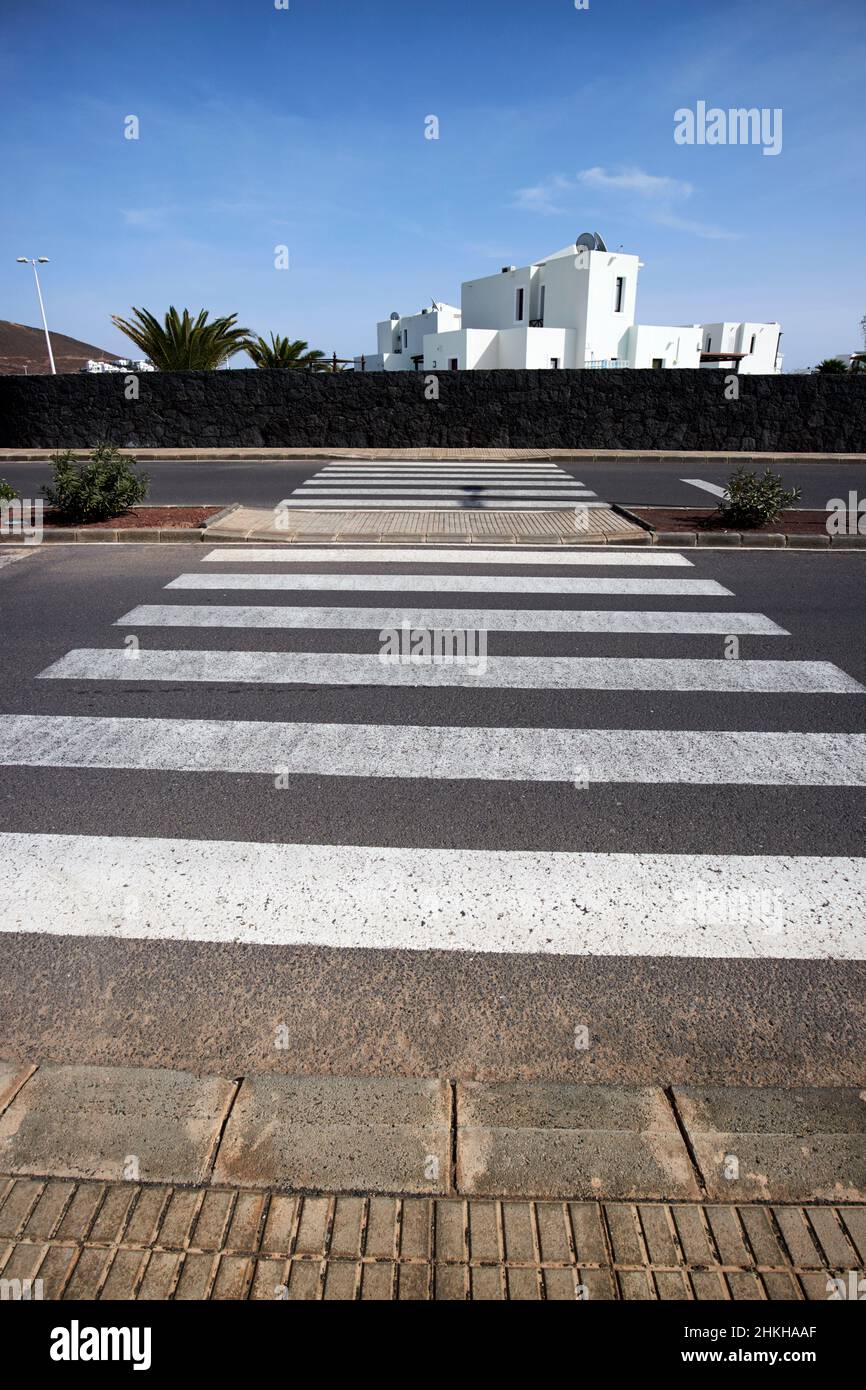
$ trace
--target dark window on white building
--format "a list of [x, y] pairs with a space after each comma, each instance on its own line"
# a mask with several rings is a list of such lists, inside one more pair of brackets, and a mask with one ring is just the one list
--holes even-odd
[[624, 303], [625, 282], [624, 277], [616, 277], [615, 305], [615, 312], [619, 313], [623, 311]]
[[516, 291], [516, 298], [515, 317], [517, 322], [522, 322], [524, 318], [524, 311], [525, 291], [523, 287], [518, 287]]

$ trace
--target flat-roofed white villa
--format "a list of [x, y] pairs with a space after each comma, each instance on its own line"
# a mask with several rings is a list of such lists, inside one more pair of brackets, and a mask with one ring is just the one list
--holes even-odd
[[438, 302], [414, 315], [395, 314], [377, 325], [377, 354], [355, 358], [356, 369], [369, 371], [594, 368], [722, 368], [739, 373], [774, 374], [781, 370], [779, 323], [729, 322], [680, 325], [639, 325], [634, 322], [638, 274], [643, 263], [634, 255], [608, 251], [598, 233], [584, 233], [571, 245], [525, 267], [506, 266], [498, 273], [462, 283], [460, 307]]

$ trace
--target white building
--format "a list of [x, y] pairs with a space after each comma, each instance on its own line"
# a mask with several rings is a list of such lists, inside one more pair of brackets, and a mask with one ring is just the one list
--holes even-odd
[[123, 358], [119, 358], [111, 362], [95, 359], [88, 359], [85, 364], [80, 370], [89, 373], [136, 372], [147, 372], [156, 370], [152, 364], [144, 359], [138, 360]]
[[356, 370], [463, 370], [497, 368], [681, 368], [722, 367], [738, 372], [771, 373], [780, 371], [779, 324], [732, 323], [653, 326], [634, 324], [638, 274], [642, 264], [637, 256], [608, 251], [598, 233], [584, 233], [572, 244], [538, 262], [519, 268], [507, 266], [498, 274], [462, 283], [461, 308], [439, 303], [412, 316], [391, 315], [390, 320], [378, 324], [378, 352], [355, 360]]

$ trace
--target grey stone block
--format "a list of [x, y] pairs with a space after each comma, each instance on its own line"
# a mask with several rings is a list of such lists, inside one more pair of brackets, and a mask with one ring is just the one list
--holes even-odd
[[468, 1082], [457, 1085], [457, 1189], [469, 1196], [621, 1199], [698, 1197], [698, 1189], [688, 1153], [665, 1095], [659, 1087], [616, 1087], [553, 1083], [496, 1083]]
[[697, 546], [697, 536], [695, 532], [668, 532], [656, 531], [653, 536], [653, 543], [660, 546], [673, 547]]
[[311, 1190], [426, 1193], [447, 1192], [450, 1172], [450, 1089], [446, 1081], [404, 1078], [362, 1078], [261, 1076], [244, 1080], [222, 1141], [214, 1171], [214, 1182]]
[[720, 1200], [837, 1201], [866, 1201], [866, 1092], [851, 1088], [757, 1088], [735, 1087], [708, 1088], [674, 1087], [674, 1097], [710, 1196]]
[[139, 1177], [144, 1181], [189, 1182], [204, 1181], [235, 1084], [228, 1080], [163, 1069], [46, 1065], [33, 1075], [0, 1118], [0, 1172], [118, 1180], [131, 1171], [126, 1160], [137, 1160]]
[[787, 547], [794, 549], [825, 549], [830, 547], [830, 535], [804, 535], [788, 534], [786, 538]]
[[780, 548], [785, 548], [785, 536], [780, 533], [752, 532], [744, 531], [741, 535], [741, 543], [743, 547]]

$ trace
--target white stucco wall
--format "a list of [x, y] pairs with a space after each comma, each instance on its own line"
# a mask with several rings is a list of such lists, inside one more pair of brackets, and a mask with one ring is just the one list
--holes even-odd
[[[702, 347], [703, 351], [747, 353], [746, 357], [740, 359], [738, 370], [740, 374], [773, 374], [781, 368], [781, 355], [777, 368], [776, 359], [781, 326], [777, 323], [738, 322], [726, 321], [702, 324]], [[716, 367], [720, 364], [703, 364], [705, 368]]]
[[495, 329], [460, 329], [445, 333], [429, 335], [425, 338], [423, 370], [428, 371], [448, 370], [450, 361], [456, 358], [459, 370], [492, 369], [500, 366], [498, 342], [499, 334]]
[[[377, 325], [378, 353], [385, 356], [385, 370], [413, 370], [412, 357], [423, 355], [423, 339], [427, 334], [450, 331], [461, 327], [461, 310], [455, 306], [441, 303], [436, 309], [424, 310], [416, 314], [382, 321]], [[387, 354], [392, 354], [396, 360], [392, 362], [388, 360]]]
[[518, 287], [524, 289], [524, 310], [522, 323], [526, 326], [534, 315], [533, 301], [531, 293], [534, 267], [527, 266], [518, 269], [463, 283], [461, 293], [462, 327], [470, 329], [509, 329], [517, 326], [516, 307]]
[[654, 360], [662, 358], [664, 369], [697, 368], [700, 364], [700, 355], [702, 343], [702, 325], [681, 326], [632, 325], [621, 340], [620, 355], [624, 360], [622, 365], [637, 369], [653, 368]]
[[[414, 370], [413, 357], [422, 358], [425, 370], [447, 370], [448, 360], [457, 358], [460, 370], [501, 367], [547, 369], [555, 357], [563, 367], [651, 367], [654, 359], [662, 359], [666, 368], [697, 368], [709, 339], [711, 352], [746, 353], [737, 369], [743, 373], [774, 372], [780, 325], [736, 322], [670, 326], [634, 324], [640, 259], [635, 255], [595, 250], [572, 244], [533, 264], [464, 282], [461, 288], [461, 309], [443, 303], [421, 313], [378, 323], [378, 353], [368, 358], [368, 370]], [[517, 319], [517, 293], [523, 289], [523, 320]], [[622, 280], [622, 294], [617, 296], [617, 280]], [[530, 323], [541, 321], [543, 327], [530, 328]]]

